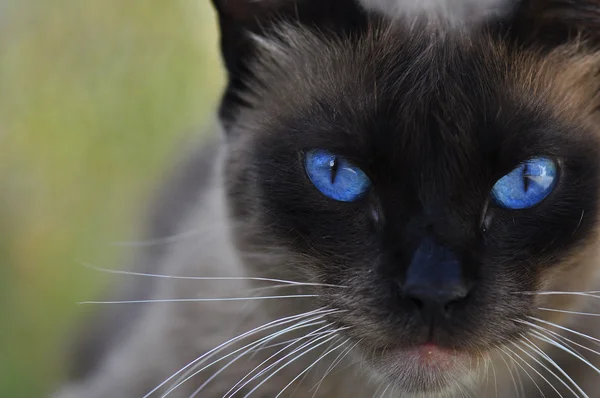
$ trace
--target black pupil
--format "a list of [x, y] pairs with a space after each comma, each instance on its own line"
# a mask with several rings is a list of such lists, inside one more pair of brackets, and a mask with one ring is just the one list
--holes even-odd
[[527, 192], [530, 185], [530, 177], [529, 179], [530, 174], [528, 172], [528, 164], [526, 163], [523, 168], [523, 185], [525, 194]]
[[335, 157], [330, 161], [331, 175], [331, 184], [333, 184], [337, 175], [337, 173], [339, 166], [338, 158], [336, 157]]

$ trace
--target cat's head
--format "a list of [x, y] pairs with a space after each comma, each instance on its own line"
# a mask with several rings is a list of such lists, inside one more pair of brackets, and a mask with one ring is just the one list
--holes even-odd
[[277, 275], [336, 286], [318, 288], [318, 303], [342, 311], [331, 318], [378, 377], [392, 382], [400, 391], [425, 392], [446, 391], [470, 380], [478, 357], [529, 335], [535, 318], [554, 320], [559, 313], [539, 310], [541, 306], [569, 310], [572, 296], [536, 295], [539, 291], [584, 290], [593, 277], [600, 181], [599, 157], [600, 53], [595, 52], [600, 11], [594, 2], [527, 2], [495, 21], [447, 30], [426, 19], [391, 19], [369, 12], [349, 0], [218, 0], [223, 54], [230, 78], [220, 112], [228, 147], [226, 169], [228, 197], [241, 250], [259, 252], [264, 248], [277, 253]]

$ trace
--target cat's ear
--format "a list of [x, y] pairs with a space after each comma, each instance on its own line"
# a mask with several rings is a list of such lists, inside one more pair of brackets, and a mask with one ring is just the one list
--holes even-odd
[[252, 42], [248, 39], [251, 33], [259, 34], [269, 30], [272, 24], [283, 21], [291, 22], [309, 27], [323, 28], [325, 26], [335, 29], [344, 29], [354, 26], [363, 14], [362, 9], [356, 1], [352, 0], [212, 0], [218, 15], [221, 33], [221, 49], [228, 69], [234, 71], [239, 60], [251, 52]]
[[221, 37], [220, 42], [223, 59], [226, 67], [230, 75], [234, 75], [239, 74], [244, 67], [245, 61], [253, 52], [253, 43], [251, 39], [251, 34], [265, 28], [269, 25], [279, 9], [283, 7], [282, 3], [291, 2], [288, 0], [212, 0], [218, 16]]
[[363, 10], [355, 0], [212, 0], [218, 16], [221, 37], [220, 41], [222, 57], [228, 74], [228, 85], [221, 107], [220, 114], [223, 121], [231, 118], [237, 107], [245, 106], [242, 93], [246, 88], [247, 79], [252, 78], [252, 61], [258, 53], [259, 42], [256, 37], [268, 37], [273, 31], [273, 27], [283, 22], [290, 23], [300, 28], [315, 29], [321, 32], [336, 32], [352, 30], [360, 23], [364, 21], [365, 15]]
[[521, 40], [525, 42], [534, 42], [547, 48], [551, 48], [577, 38], [581, 38], [596, 48], [600, 48], [600, 0], [524, 0], [517, 6], [514, 20], [513, 33]]

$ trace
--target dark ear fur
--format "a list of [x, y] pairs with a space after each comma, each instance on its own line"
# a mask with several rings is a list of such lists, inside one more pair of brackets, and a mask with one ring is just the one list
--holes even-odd
[[523, 0], [517, 8], [514, 20], [513, 33], [521, 41], [526, 44], [532, 44], [549, 49], [579, 38], [596, 49], [600, 48], [600, 0]]
[[267, 34], [277, 22], [288, 22], [302, 25], [309, 29], [332, 30], [339, 34], [349, 33], [356, 30], [366, 22], [366, 14], [354, 0], [212, 0], [217, 11], [221, 33], [221, 49], [223, 58], [228, 74], [228, 85], [221, 105], [220, 114], [222, 121], [226, 123], [232, 119], [238, 106], [248, 106], [238, 94], [246, 88], [247, 81], [252, 78], [251, 72], [248, 67], [256, 53], [256, 45], [251, 38], [252, 33], [260, 35]]

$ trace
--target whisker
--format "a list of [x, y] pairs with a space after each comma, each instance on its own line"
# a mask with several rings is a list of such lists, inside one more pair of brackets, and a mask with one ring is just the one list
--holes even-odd
[[[318, 333], [321, 335], [325, 334], [325, 336], [317, 336], [312, 332], [305, 336], [303, 336], [298, 340], [310, 339], [308, 341], [295, 348], [289, 353], [263, 369], [259, 370], [259, 369], [266, 364], [272, 359], [294, 344], [291, 344], [283, 349], [272, 355], [251, 370], [230, 389], [222, 398], [233, 397], [238, 392], [250, 383], [267, 372], [285, 359], [317, 341], [332, 334], [331, 330], [327, 330], [326, 333]], [[332, 326], [331, 324], [327, 324], [326, 327]], [[244, 382], [249, 376], [251, 378]], [[253, 375], [251, 375], [257, 371], [259, 372]]]
[[[257, 292], [273, 289], [294, 288], [305, 286], [315, 286], [315, 284], [305, 284], [299, 283], [297, 284], [278, 284], [269, 286], [265, 286], [253, 288], [245, 289], [244, 292], [252, 293]], [[342, 288], [344, 287], [342, 286], [338, 286]]]
[[146, 273], [122, 270], [116, 270], [97, 266], [84, 262], [79, 263], [89, 269], [101, 272], [122, 275], [147, 277], [156, 278], [187, 280], [216, 281], [245, 281], [243, 280], [270, 282], [278, 283], [286, 285], [303, 286], [317, 286], [326, 287], [347, 288], [347, 286], [328, 284], [302, 282], [262, 277], [234, 277], [230, 276], [218, 277], [181, 276], [151, 273]]
[[333, 336], [330, 337], [320, 343], [315, 345], [316, 341], [312, 341], [312, 347], [309, 348], [281, 366], [264, 379], [244, 396], [244, 398], [247, 398], [255, 391], [276, 374], [301, 357], [321, 346], [336, 338], [337, 336], [336, 332], [348, 328], [341, 328], [336, 330], [332, 331]]
[[[483, 380], [483, 376], [485, 373], [485, 389], [483, 393], [483, 397], [487, 395], [487, 393], [489, 385], [489, 357], [486, 357], [488, 358], [482, 356], [483, 364], [483, 372], [478, 372], [477, 377], [479, 380]], [[478, 357], [476, 366], [478, 369], [479, 365], [479, 359]], [[482, 354], [478, 348], [479, 354], [480, 355]]]
[[341, 351], [331, 364], [322, 377], [319, 381], [311, 390], [314, 390], [312, 397], [313, 398], [315, 397], [321, 385], [325, 379], [333, 370], [338, 364], [342, 362], [345, 357], [358, 345], [361, 340], [359, 340], [353, 345]]
[[513, 367], [517, 376], [518, 381], [520, 394], [525, 395], [524, 386], [522, 381], [521, 374], [517, 368], [517, 363], [513, 358], [509, 356], [510, 357], [512, 361], [511, 362], [513, 365]]
[[[564, 376], [567, 380], [571, 382], [578, 392], [586, 398], [590, 398], [569, 375], [549, 356], [538, 346], [529, 339], [523, 335], [524, 341], [525, 339], [529, 343], [521, 342], [530, 348], [537, 352], [548, 362]], [[560, 382], [573, 393], [576, 397], [578, 396], [568, 384], [561, 378], [555, 375]], [[550, 370], [546, 368], [548, 371]]]
[[540, 319], [535, 317], [529, 316], [527, 317], [531, 319], [533, 319], [532, 320], [556, 327], [560, 329], [588, 339], [594, 341], [598, 343], [600, 343], [600, 339], [595, 338], [586, 334], [576, 331], [560, 325]]
[[[559, 376], [538, 359], [536, 358], [515, 342], [511, 342], [514, 346], [520, 350], [547, 371], [558, 380], [577, 397], [577, 395]], [[553, 384], [548, 381], [541, 373], [527, 362], [524, 362], [530, 367], [548, 383], [553, 390], [557, 392], [560, 397], [563, 398], [562, 394], [555, 388]]]
[[306, 318], [318, 314], [326, 314], [335, 311], [326, 307], [321, 307], [321, 308], [300, 314], [286, 317], [275, 320], [262, 325], [241, 334], [223, 343], [200, 356], [181, 368], [169, 377], [144, 396], [143, 398], [147, 398], [179, 374], [184, 371], [189, 367], [204, 359], [213, 355], [237, 341], [259, 332], [265, 330], [304, 318]]
[[[310, 372], [306, 372], [298, 382], [297, 380], [296, 386], [293, 391], [291, 391], [288, 398], [292, 398], [295, 397], [298, 390], [305, 380], [309, 376]], [[329, 350], [331, 347], [337, 343], [339, 339], [335, 339], [331, 341], [331, 343], [323, 350], [325, 351]]]
[[[525, 373], [530, 379], [543, 397], [545, 398], [545, 395], [542, 390], [537, 383], [525, 368], [518, 362], [513, 358], [513, 362], [522, 369]], [[520, 355], [512, 350], [508, 347], [503, 347], [509, 351], [510, 352], [506, 354], [511, 358], [513, 357], [509, 354], [511, 353], [516, 357], [525, 363], [529, 365]], [[504, 351], [504, 349], [501, 350]]]
[[500, 355], [500, 357], [505, 364], [506, 366], [512, 381], [513, 382], [514, 390], [518, 398], [520, 395], [520, 390], [518, 389], [516, 381], [510, 366], [509, 365], [502, 355]]
[[579, 228], [581, 225], [585, 212], [585, 210], [582, 210], [582, 212], [578, 223], [576, 227], [572, 233], [571, 235], [573, 236]]
[[600, 370], [590, 362], [582, 356], [573, 350], [570, 349], [551, 338], [550, 338], [543, 334], [537, 331], [533, 331], [529, 334], [556, 347], [580, 360], [591, 368], [597, 373], [600, 374]]
[[[298, 340], [300, 338], [294, 338], [278, 343], [270, 344], [266, 345], [265, 346], [266, 342], [260, 343], [262, 344], [255, 349], [252, 349], [252, 355], [248, 359], [252, 359], [257, 353], [265, 350], [282, 346]], [[326, 321], [322, 321], [320, 323], [324, 322]]]
[[[254, 347], [250, 347], [237, 356], [224, 366], [212, 375], [198, 388], [194, 392], [190, 397], [191, 398], [195, 397], [200, 391], [220, 374], [224, 371], [230, 366], [242, 357], [246, 355], [251, 352]], [[315, 326], [316, 325], [321, 324], [325, 321], [316, 322], [298, 327], [288, 331], [297, 330], [303, 327]], [[281, 349], [278, 353], [295, 344], [303, 338], [293, 339], [284, 349]], [[321, 330], [330, 326], [332, 324], [327, 324], [316, 330]], [[271, 340], [282, 334], [280, 332], [276, 335], [271, 337], [269, 340]], [[199, 373], [207, 367], [205, 367], [192, 375], [192, 377]], [[328, 332], [322, 332], [323, 335]], [[186, 379], [184, 382], [188, 380]]]
[[379, 398], [383, 398], [391, 385], [392, 385], [391, 381], [385, 388]]
[[493, 362], [491, 362], [491, 365], [494, 378], [495, 393], [495, 397], [498, 398], [498, 392], [497, 377], [495, 369], [495, 366]]
[[513, 292], [513, 294], [532, 295], [572, 295], [579, 296], [596, 298], [600, 298], [599, 291], [580, 292], [576, 291], [543, 291], [541, 292]]
[[[331, 326], [332, 324], [329, 323], [316, 330], [298, 338], [294, 340], [283, 348], [278, 351], [270, 356], [255, 367], [251, 370], [224, 394], [224, 398], [235, 395], [238, 391], [242, 389], [247, 383], [240, 385], [242, 383], [256, 371], [260, 369], [264, 365], [281, 353], [287, 349], [291, 347], [302, 340], [309, 338], [315, 338], [319, 335], [325, 334], [329, 335], [330, 331], [329, 330], [319, 333], [322, 330]], [[267, 368], [257, 375], [253, 376], [253, 378], [259, 376], [270, 368]], [[235, 389], [239, 386], [240, 386], [238, 389]]]
[[78, 302], [79, 305], [108, 304], [131, 304], [154, 303], [170, 303], [193, 302], [202, 302], [225, 301], [243, 301], [275, 299], [305, 298], [311, 298], [318, 297], [321, 295], [313, 294], [302, 294], [300, 295], [267, 296], [236, 297], [214, 298], [180, 299], [159, 299], [137, 300], [109, 301], [86, 301]]
[[[523, 323], [551, 334], [555, 336], [557, 338], [564, 342], [566, 341], [565, 345], [569, 346], [568, 345], [568, 342], [569, 343], [573, 344], [594, 354], [599, 355], [600, 355], [600, 352], [597, 351], [585, 346], [570, 339], [564, 336], [560, 335], [560, 334], [542, 326], [532, 323], [524, 321], [520, 322]], [[573, 349], [573, 347], [569, 348]]]
[[581, 312], [565, 310], [554, 309], [548, 308], [538, 307], [539, 310], [554, 312], [570, 314], [577, 315], [582, 315], [589, 316], [600, 317], [600, 314], [595, 313]]
[[223, 360], [243, 350], [259, 346], [264, 341], [270, 341], [283, 334], [305, 327], [321, 324], [326, 321], [318, 321], [311, 324], [309, 323], [319, 319], [325, 316], [325, 313], [316, 317], [306, 320], [306, 319], [288, 327], [280, 331], [275, 332], [256, 341], [248, 344], [228, 354], [221, 357], [198, 370], [195, 369], [202, 365], [204, 361], [210, 359], [210, 356], [190, 369], [186, 375], [181, 376], [181, 378], [173, 383], [174, 386], [169, 389], [161, 398], [163, 398], [170, 394], [171, 392], [180, 386], [206, 369]]
[[[563, 397], [555, 386], [544, 376], [537, 369], [531, 365], [524, 359], [519, 355], [515, 353], [519, 359], [538, 375], [540, 377], [557, 393], [559, 397]], [[543, 392], [541, 390], [540, 393], [544, 396]], [[510, 349], [511, 348], [507, 347], [506, 348], [510, 350]], [[537, 388], [537, 383], [536, 386]]]
[[349, 341], [345, 339], [345, 341], [333, 348], [328, 350], [304, 370], [300, 373], [285, 386], [275, 397], [275, 398], [279, 398], [284, 391], [299, 378], [304, 374], [314, 367], [315, 365], [325, 357], [336, 350], [341, 347]]

